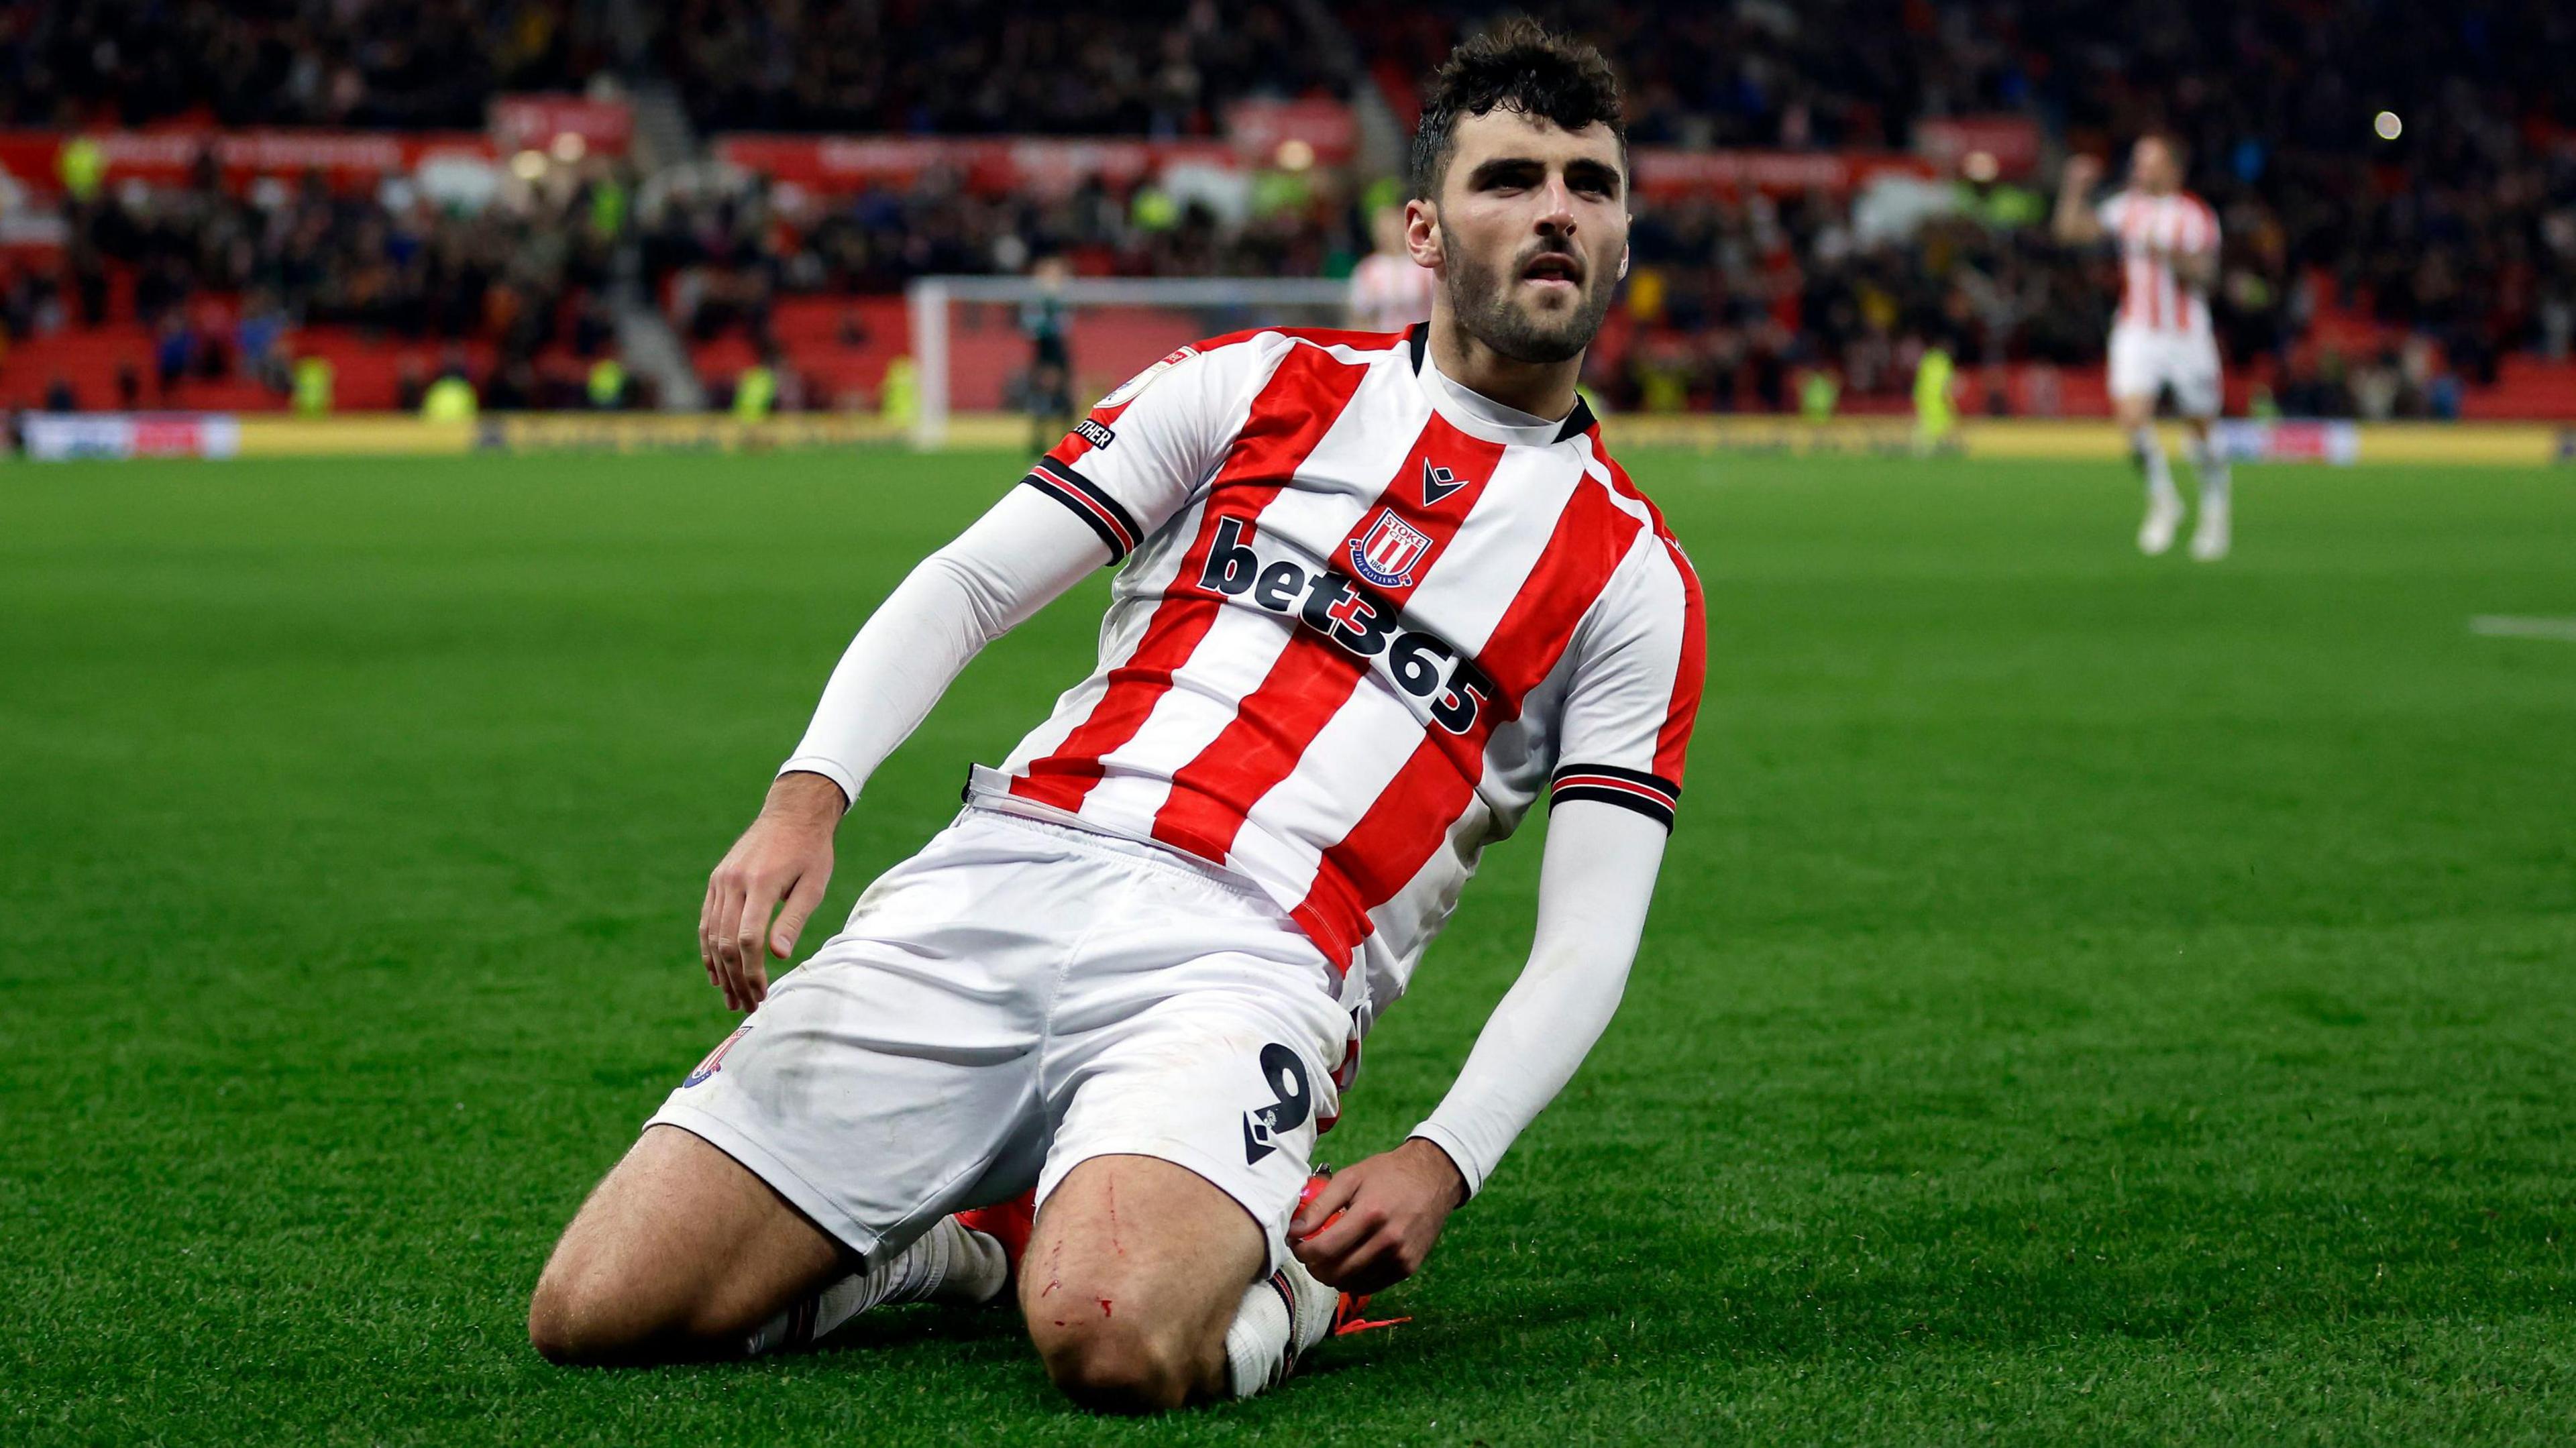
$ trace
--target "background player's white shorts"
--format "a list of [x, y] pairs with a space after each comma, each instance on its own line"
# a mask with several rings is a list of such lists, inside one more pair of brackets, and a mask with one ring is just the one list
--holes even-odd
[[2188, 417], [2214, 417], [2221, 411], [2222, 385], [2220, 357], [2213, 337], [2116, 324], [2110, 335], [2108, 389], [2113, 398], [2140, 396], [2154, 397], [2162, 385], [2172, 386], [2178, 409]]
[[1326, 961], [1309, 939], [1248, 885], [1154, 847], [971, 807], [915, 857], [882, 876], [860, 899], [845, 930], [779, 982], [745, 1024], [690, 1075], [651, 1120], [695, 1133], [737, 1159], [848, 1247], [873, 1258], [898, 1250], [948, 1212], [1009, 1199], [1036, 1184], [1041, 1200], [1081, 1161], [1108, 1153], [1153, 1156], [1196, 1172], [1243, 1205], [1268, 1236], [1273, 1268], [1286, 1254], [1285, 1227], [1307, 1176], [1318, 1125], [1339, 1111], [1333, 1078], [1351, 1024]]

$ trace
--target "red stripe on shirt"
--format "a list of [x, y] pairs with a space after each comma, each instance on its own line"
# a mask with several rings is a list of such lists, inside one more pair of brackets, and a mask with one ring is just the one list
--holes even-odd
[[1256, 516], [1284, 487], [1358, 390], [1370, 364], [1344, 362], [1318, 347], [1292, 347], [1256, 399], [1212, 485], [1197, 535], [1130, 658], [1104, 675], [1107, 687], [1088, 715], [1051, 753], [1035, 761], [1010, 785], [1012, 795], [1075, 812], [1105, 772], [1103, 757], [1133, 738], [1217, 617], [1220, 603], [1196, 588], [1221, 515]]
[[[2218, 226], [2214, 211], [2197, 196], [2186, 196], [2189, 241], [2188, 249], [2195, 253], [2214, 251], [2218, 244]], [[2181, 297], [2181, 316], [2177, 329], [2196, 335], [2204, 331], [2207, 324], [2206, 298], [2197, 292], [2186, 292]]]
[[1673, 693], [1659, 734], [1651, 772], [1679, 784], [1683, 781], [1684, 763], [1704, 687], [1705, 669], [1705, 624], [1703, 595], [1696, 573], [1657, 508], [1616, 461], [1601, 451], [1597, 425], [1593, 437], [1595, 450], [1611, 473], [1616, 491], [1642, 505], [1681, 582], [1684, 596], [1684, 631], [1676, 667]]
[[1704, 690], [1705, 672], [1705, 621], [1703, 595], [1697, 576], [1672, 539], [1664, 540], [1681, 577], [1685, 599], [1684, 631], [1671, 701], [1659, 735], [1652, 772], [1679, 783], [1683, 781], [1687, 752]]
[[[1044, 455], [1070, 467], [1096, 446], [1077, 429], [1069, 432]], [[1141, 390], [1112, 406], [1095, 406], [1087, 415], [1088, 420], [1108, 428], [1141, 396]], [[1210, 344], [1195, 344], [1202, 356]]]
[[[2169, 270], [2163, 263], [2152, 258], [2146, 261], [2148, 289], [2148, 328], [2153, 331], [2163, 331], [2167, 326], [2165, 291]], [[2150, 245], [2155, 243], [2169, 216], [2167, 208], [2158, 205], [2150, 212], [2145, 229], [2145, 239]]]
[[[1291, 621], [1292, 637], [1260, 685], [1240, 701], [1234, 717], [1210, 744], [1173, 775], [1170, 794], [1153, 822], [1154, 837], [1214, 863], [1226, 860], [1252, 806], [1292, 773], [1315, 738], [1356, 691], [1370, 663], [1302, 622]], [[1352, 581], [1374, 605], [1399, 610], [1420, 586], [1470, 513], [1505, 450], [1503, 445], [1467, 436], [1434, 412], [1389, 480], [1326, 561], [1327, 567], [1349, 576], [1351, 551], [1389, 510], [1432, 540], [1411, 569], [1412, 584], [1382, 588]], [[1435, 505], [1425, 505], [1420, 482], [1427, 465], [1450, 468], [1460, 486]]]
[[1521, 700], [1557, 666], [1583, 616], [1611, 580], [1641, 524], [1598, 487], [1579, 486], [1557, 520], [1549, 542], [1477, 658], [1499, 692], [1464, 735], [1432, 729], [1344, 838], [1325, 852], [1307, 896], [1291, 917], [1343, 969], [1370, 930], [1368, 911], [1390, 899], [1419, 873], [1469, 806], [1484, 770], [1484, 744], [1494, 729], [1518, 716]]
[[[2178, 272], [2169, 257], [2160, 268], [2162, 282], [2167, 300], [2166, 323], [2168, 331], [2180, 332], [2187, 330], [2186, 299]], [[2168, 203], [2170, 216], [2168, 254], [2183, 246], [2188, 213], [2180, 204]]]
[[[1044, 455], [1070, 466], [1096, 447], [1093, 442], [1078, 431], [1070, 431]], [[1255, 339], [1273, 329], [1252, 329], [1222, 335], [1189, 344], [1183, 349], [1203, 357], [1220, 349]], [[1088, 419], [1105, 427], [1112, 425], [1143, 395], [1141, 389], [1112, 406], [1095, 406], [1087, 415]], [[1157, 361], [1157, 366], [1169, 359], [1170, 353]]]
[[2141, 259], [2129, 254], [2128, 247], [2135, 240], [2136, 224], [2136, 203], [2134, 198], [2125, 198], [2119, 203], [2118, 226], [2123, 248], [2123, 293], [2121, 301], [2120, 320], [2124, 323], [2136, 323], [2140, 309], [2140, 281]]

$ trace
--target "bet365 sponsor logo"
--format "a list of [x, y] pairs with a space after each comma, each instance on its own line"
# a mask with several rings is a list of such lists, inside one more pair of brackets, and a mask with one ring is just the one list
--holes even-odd
[[1499, 691], [1489, 677], [1447, 643], [1426, 631], [1404, 628], [1395, 606], [1366, 592], [1351, 576], [1334, 569], [1311, 570], [1292, 558], [1265, 561], [1253, 546], [1254, 526], [1236, 517], [1220, 518], [1214, 540], [1198, 582], [1202, 589], [1229, 597], [1243, 597], [1267, 611], [1297, 619], [1349, 653], [1382, 670], [1404, 694], [1427, 701], [1430, 718], [1452, 733], [1466, 733]]

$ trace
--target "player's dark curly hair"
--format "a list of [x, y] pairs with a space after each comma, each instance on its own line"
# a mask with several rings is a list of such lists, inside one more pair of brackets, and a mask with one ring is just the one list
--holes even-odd
[[1455, 127], [1460, 119], [1501, 109], [1544, 118], [1571, 132], [1598, 122], [1606, 124], [1619, 143], [1624, 164], [1627, 142], [1618, 82], [1610, 64], [1594, 46], [1558, 35], [1526, 17], [1511, 17], [1457, 46], [1430, 80], [1410, 157], [1414, 195], [1423, 198], [1435, 197], [1455, 148]]

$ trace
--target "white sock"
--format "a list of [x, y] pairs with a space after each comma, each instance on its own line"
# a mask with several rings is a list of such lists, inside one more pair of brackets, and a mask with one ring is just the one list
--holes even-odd
[[2155, 427], [2151, 423], [2140, 426], [2131, 433], [2132, 447], [2144, 471], [2150, 500], [2157, 503], [2180, 502], [2175, 490], [2168, 460]]
[[1007, 1258], [998, 1240], [945, 1217], [891, 1259], [843, 1278], [777, 1315], [746, 1338], [746, 1355], [753, 1356], [817, 1342], [863, 1310], [888, 1303], [935, 1301], [980, 1304], [1000, 1295], [1008, 1276]]
[[2200, 440], [2193, 443], [2192, 462], [2199, 479], [2201, 507], [2204, 516], [2213, 510], [2224, 512], [2230, 503], [2231, 478], [2229, 463], [2224, 453], [2211, 440]]
[[1284, 1380], [1294, 1364], [1296, 1346], [1292, 1339], [1293, 1317], [1289, 1302], [1276, 1278], [1264, 1278], [1248, 1288], [1225, 1338], [1231, 1392], [1238, 1398], [1250, 1398]]
[[1247, 1288], [1225, 1338], [1230, 1390], [1237, 1399], [1253, 1396], [1281, 1382], [1294, 1371], [1300, 1357], [1331, 1333], [1343, 1295], [1315, 1278], [1292, 1257], [1270, 1275]]

